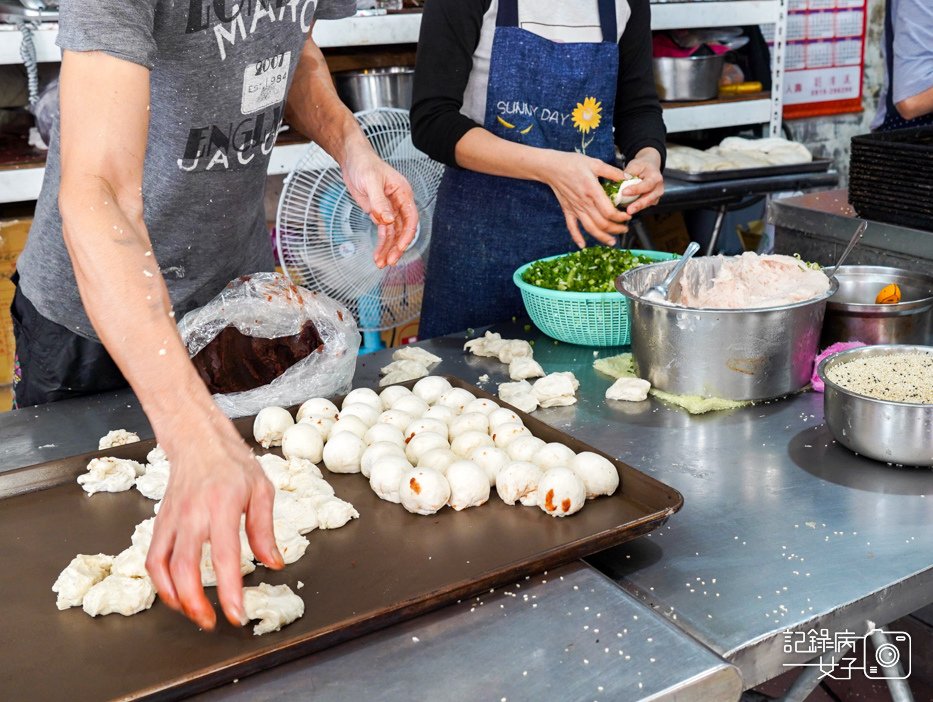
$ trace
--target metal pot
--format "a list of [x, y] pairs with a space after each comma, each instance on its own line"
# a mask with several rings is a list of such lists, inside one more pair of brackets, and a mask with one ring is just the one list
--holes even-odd
[[933, 466], [933, 405], [895, 402], [870, 398], [845, 389], [827, 378], [827, 373], [836, 365], [871, 356], [885, 356], [908, 353], [927, 353], [933, 355], [933, 346], [880, 345], [857, 348], [832, 355], [822, 361], [817, 371], [824, 384], [824, 413], [828, 427], [837, 441], [851, 450], [875, 460], [905, 465]]
[[676, 261], [640, 266], [625, 273], [616, 280], [616, 288], [627, 298], [632, 340], [632, 350], [638, 374], [659, 389], [672, 393], [741, 401], [773, 399], [798, 391], [810, 382], [827, 299], [838, 287], [834, 280], [825, 295], [804, 302], [778, 307], [754, 309], [689, 309], [646, 301], [640, 297], [650, 286], [660, 283]]
[[389, 67], [354, 71], [338, 72], [333, 75], [338, 94], [343, 102], [354, 112], [384, 107], [407, 109], [411, 108], [414, 69], [409, 67]]
[[663, 101], [686, 101], [714, 99], [718, 96], [719, 86], [725, 59], [723, 55], [710, 55], [712, 56], [670, 57], [653, 58], [654, 77], [659, 98]]
[[[877, 266], [842, 266], [836, 276], [840, 287], [828, 302], [821, 343], [823, 348], [840, 341], [860, 341], [867, 344], [927, 344], [933, 342], [933, 276], [900, 268]], [[902, 292], [902, 302], [893, 304], [874, 304], [878, 290], [891, 283], [899, 284]]]

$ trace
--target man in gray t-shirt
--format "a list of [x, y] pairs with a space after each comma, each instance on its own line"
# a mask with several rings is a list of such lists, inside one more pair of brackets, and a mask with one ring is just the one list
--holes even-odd
[[337, 19], [354, 13], [355, 0], [101, 0], [92, 3], [61, 0], [59, 44], [63, 50], [60, 87], [60, 121], [53, 128], [46, 174], [28, 244], [18, 263], [19, 286], [14, 307], [18, 347], [26, 358], [18, 387], [35, 387], [67, 349], [58, 380], [64, 391], [102, 374], [123, 375], [132, 386], [173, 466], [146, 564], [163, 601], [206, 628], [214, 627], [216, 616], [201, 587], [198, 565], [203, 543], [211, 542], [220, 600], [227, 618], [236, 625], [243, 619], [238, 534], [242, 514], [255, 555], [270, 567], [283, 567], [272, 530], [273, 488], [230, 421], [221, 415], [195, 371], [175, 328], [175, 317], [210, 300], [235, 276], [273, 268], [273, 261], [264, 222], [263, 194], [269, 157], [283, 119], [321, 145], [340, 165], [350, 193], [380, 228], [376, 265], [395, 264], [414, 235], [418, 218], [408, 182], [379, 159], [336, 94], [322, 54], [309, 37], [315, 18]]

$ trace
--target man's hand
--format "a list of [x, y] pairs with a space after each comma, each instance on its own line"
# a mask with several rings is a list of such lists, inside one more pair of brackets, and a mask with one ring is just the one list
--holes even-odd
[[628, 178], [634, 176], [640, 178], [642, 182], [623, 189], [622, 195], [639, 195], [638, 199], [626, 208], [626, 212], [631, 216], [642, 210], [657, 204], [664, 192], [664, 184], [660, 169], [660, 154], [653, 148], [647, 148], [642, 150], [631, 160], [626, 164], [625, 171]]
[[162, 442], [171, 463], [169, 485], [157, 518], [146, 565], [162, 601], [171, 608], [181, 611], [203, 629], [212, 630], [216, 623], [216, 615], [202, 588], [199, 568], [203, 544], [209, 541], [221, 607], [230, 623], [240, 627], [244, 619], [239, 532], [242, 514], [246, 512], [246, 533], [255, 556], [271, 569], [282, 569], [284, 563], [275, 543], [272, 519], [274, 490], [257, 461], [230, 421], [215, 410], [206, 417], [195, 413], [178, 417], [177, 428]]
[[352, 197], [378, 227], [378, 244], [373, 256], [378, 268], [397, 263], [414, 238], [418, 224], [418, 215], [411, 186], [404, 177], [379, 158], [368, 144], [362, 144], [353, 148], [348, 148], [346, 158], [341, 165], [343, 178]]

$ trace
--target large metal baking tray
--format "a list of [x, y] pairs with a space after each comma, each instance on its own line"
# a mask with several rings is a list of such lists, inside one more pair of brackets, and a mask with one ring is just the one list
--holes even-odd
[[827, 171], [833, 163], [832, 159], [820, 158], [807, 163], [770, 166], [765, 167], [699, 172], [695, 173], [671, 168], [666, 168], [664, 172], [665, 176], [689, 182], [701, 183], [773, 176], [821, 172]]
[[[484, 506], [459, 512], [447, 509], [431, 517], [413, 516], [397, 505], [379, 500], [361, 475], [326, 475], [338, 495], [354, 504], [362, 516], [341, 529], [309, 533], [310, 546], [304, 558], [279, 573], [261, 567], [244, 579], [247, 585], [288, 583], [306, 602], [305, 616], [280, 632], [254, 638], [251, 625], [238, 630], [219, 618], [217, 631], [205, 634], [157, 601], [150, 610], [128, 618], [114, 615], [92, 619], [77, 608], [58, 612], [50, 585], [76, 553], [117, 553], [128, 545], [134, 524], [152, 515], [153, 503], [134, 492], [85, 496], [74, 479], [98, 452], [0, 474], [0, 617], [5, 631], [0, 649], [2, 698], [13, 700], [175, 700], [336, 644], [492, 588], [619, 544], [659, 527], [683, 504], [679, 492], [609, 456], [621, 474], [621, 488], [614, 496], [597, 499], [571, 518], [554, 519], [537, 508], [509, 507], [494, 497]], [[549, 441], [562, 441], [576, 451], [596, 449], [520, 412], [531, 433]], [[154, 444], [149, 441], [109, 450], [106, 454], [141, 460]], [[488, 393], [452, 377], [451, 382], [484, 398]], [[244, 437], [251, 434], [251, 419], [236, 422]], [[216, 604], [216, 589], [210, 588], [207, 595]]]

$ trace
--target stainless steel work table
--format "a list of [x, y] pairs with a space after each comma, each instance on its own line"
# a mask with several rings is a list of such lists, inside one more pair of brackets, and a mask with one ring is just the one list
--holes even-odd
[[[573, 370], [581, 383], [576, 406], [538, 411], [537, 417], [615, 455], [682, 491], [686, 506], [658, 532], [597, 556], [590, 561], [622, 586], [616, 591], [588, 567], [572, 566], [559, 571], [566, 580], [532, 584], [557, 607], [573, 613], [543, 626], [543, 618], [517, 604], [524, 601], [499, 592], [484, 599], [482, 620], [463, 603], [212, 693], [235, 695], [248, 682], [251, 699], [274, 697], [302, 680], [320, 685], [316, 693], [394, 699], [415, 689], [394, 679], [424, 686], [424, 695], [457, 698], [457, 685], [472, 681], [481, 697], [503, 689], [497, 699], [526, 697], [516, 680], [537, 674], [545, 687], [599, 700], [601, 684], [606, 699], [629, 699], [652, 694], [636, 685], [651, 671], [659, 671], [652, 688], [659, 692], [692, 679], [699, 699], [727, 699], [735, 693], [709, 696], [712, 686], [729, 686], [731, 669], [654, 618], [610, 664], [604, 630], [615, 638], [619, 628], [601, 628], [599, 645], [585, 627], [598, 628], [595, 622], [576, 620], [580, 603], [564, 584], [575, 577], [589, 583], [601, 617], [624, 623], [636, 596], [672, 625], [739, 667], [746, 689], [785, 671], [784, 664], [804, 660], [783, 653], [783, 631], [816, 628], [864, 633], [866, 619], [882, 625], [933, 601], [933, 471], [884, 466], [855, 456], [833, 443], [822, 423], [822, 396], [811, 393], [740, 410], [692, 416], [656, 401], [607, 404], [603, 393], [612, 381], [592, 370], [595, 350], [558, 343], [511, 325], [502, 327], [504, 334], [536, 339], [535, 356], [548, 371]], [[88, 450], [99, 435], [117, 426], [148, 431], [134, 398], [126, 393], [0, 415], [0, 470]], [[445, 358], [433, 371], [459, 376], [492, 389], [506, 377], [506, 367], [491, 359], [478, 359], [462, 354], [463, 334], [424, 342], [423, 346]], [[389, 351], [361, 358], [356, 384], [373, 384]], [[651, 655], [651, 645], [668, 636], [678, 644], [667, 647], [663, 658]], [[502, 617], [488, 615], [485, 608], [502, 604]], [[603, 653], [603, 658], [575, 654], [581, 648]], [[473, 664], [481, 666], [478, 676], [468, 672]], [[435, 674], [414, 671], [422, 664]], [[619, 350], [600, 350], [603, 357]]]

